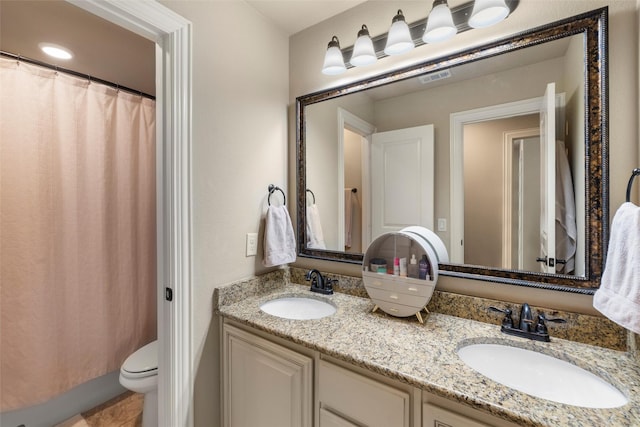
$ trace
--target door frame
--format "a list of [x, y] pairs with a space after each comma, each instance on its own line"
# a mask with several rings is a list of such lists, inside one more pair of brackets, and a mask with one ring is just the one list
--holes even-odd
[[[65, 0], [70, 3], [156, 43], [156, 110], [157, 254], [157, 307], [158, 363], [158, 418], [160, 427], [193, 427], [193, 404], [192, 285], [191, 243], [192, 235], [191, 201], [192, 91], [191, 23], [176, 13], [156, 1], [79, 0]], [[172, 293], [170, 302], [167, 293]]]
[[360, 198], [362, 209], [362, 217], [361, 221], [362, 229], [362, 246], [363, 252], [367, 248], [371, 241], [370, 172], [370, 155], [371, 135], [376, 132], [376, 127], [352, 113], [340, 107], [337, 109], [338, 119], [338, 160], [337, 158], [338, 165], [337, 170], [344, 172], [339, 174], [337, 182], [338, 205], [338, 250], [344, 249], [345, 237], [345, 231], [344, 226], [345, 222], [344, 171], [344, 129], [349, 130], [361, 136], [363, 140], [361, 155], [362, 187], [360, 190]]
[[[464, 164], [463, 127], [468, 124], [538, 113], [542, 104], [543, 96], [529, 99], [485, 107], [452, 113], [450, 115], [450, 133], [451, 137], [450, 154], [450, 238], [449, 250], [451, 263], [464, 264]], [[558, 93], [556, 97], [556, 107], [563, 113], [565, 104], [565, 93]], [[557, 114], [558, 123], [564, 123], [564, 114]]]
[[[513, 213], [511, 208], [513, 201], [513, 181], [512, 183], [513, 173], [512, 147], [515, 140], [519, 140], [540, 135], [539, 127], [521, 130], [504, 132], [503, 141], [503, 210], [502, 255], [502, 268], [513, 269], [512, 264], [512, 233]], [[523, 261], [523, 250], [522, 203], [521, 194], [522, 187], [518, 193], [520, 196], [518, 214], [519, 212], [518, 227], [518, 269], [522, 269]], [[518, 165], [519, 175], [522, 175], [521, 165]]]

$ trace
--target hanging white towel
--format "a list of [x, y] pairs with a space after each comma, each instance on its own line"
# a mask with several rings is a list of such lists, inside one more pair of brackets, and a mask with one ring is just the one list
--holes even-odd
[[555, 210], [556, 220], [555, 224], [556, 236], [556, 258], [566, 260], [566, 264], [556, 264], [556, 272], [568, 274], [573, 271], [575, 267], [575, 258], [577, 243], [577, 232], [575, 200], [571, 172], [565, 148], [563, 141], [557, 141], [556, 146], [556, 197]]
[[353, 212], [353, 202], [354, 194], [351, 188], [345, 188], [344, 193], [345, 219], [345, 247], [350, 248], [352, 244], [352, 234]]
[[635, 333], [640, 335], [640, 207], [626, 201], [617, 211], [612, 222], [611, 231], [606, 263], [600, 287], [595, 293], [593, 301], [594, 307], [611, 320]]
[[290, 217], [285, 205], [281, 206], [269, 206], [266, 215], [265, 223], [264, 246], [264, 254], [263, 265], [267, 267], [275, 266], [293, 262], [296, 260], [296, 241]]
[[307, 245], [308, 248], [317, 249], [327, 249], [324, 240], [322, 228], [320, 219], [319, 210], [316, 204], [307, 207], [307, 219], [306, 223]]

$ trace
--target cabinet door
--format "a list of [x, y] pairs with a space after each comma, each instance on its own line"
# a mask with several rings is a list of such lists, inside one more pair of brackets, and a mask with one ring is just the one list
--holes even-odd
[[389, 386], [349, 370], [321, 360], [319, 364], [319, 398], [321, 408], [328, 409], [335, 413], [344, 415], [360, 425], [371, 427], [409, 427], [410, 415], [410, 397], [408, 393]]
[[423, 404], [423, 427], [490, 427], [485, 424], [448, 410], [429, 404]]
[[225, 427], [312, 427], [312, 389], [313, 359], [232, 326], [225, 324], [223, 330], [223, 421]]

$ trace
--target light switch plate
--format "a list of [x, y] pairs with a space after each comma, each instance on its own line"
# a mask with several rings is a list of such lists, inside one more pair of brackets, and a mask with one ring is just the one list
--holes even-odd
[[442, 231], [440, 232], [447, 231], [447, 223], [446, 218], [438, 218], [437, 223], [437, 231]]
[[258, 240], [257, 233], [247, 233], [246, 238], [246, 255], [247, 257], [252, 256], [256, 256], [257, 252]]

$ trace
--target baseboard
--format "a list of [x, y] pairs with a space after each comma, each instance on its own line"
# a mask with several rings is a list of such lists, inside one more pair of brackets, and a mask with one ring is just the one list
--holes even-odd
[[80, 385], [61, 395], [42, 404], [18, 410], [0, 413], [0, 426], [5, 427], [50, 427], [97, 406], [126, 391], [119, 383], [119, 370], [108, 374]]

